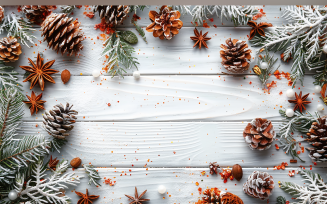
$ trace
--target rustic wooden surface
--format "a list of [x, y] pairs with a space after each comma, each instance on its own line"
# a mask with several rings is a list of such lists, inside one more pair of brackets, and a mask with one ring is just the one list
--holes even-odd
[[[300, 174], [290, 178], [288, 174], [289, 170], [297, 169], [300, 165], [319, 173], [325, 178], [324, 164], [313, 165], [306, 152], [300, 154], [306, 163], [291, 164], [282, 149], [276, 150], [273, 143], [272, 149], [262, 152], [250, 150], [244, 141], [242, 132], [247, 123], [257, 116], [271, 119], [277, 132], [282, 119], [277, 111], [281, 108], [292, 108], [285, 93], [289, 88], [287, 79], [278, 80], [272, 75], [270, 80], [277, 81], [277, 87], [271, 89], [270, 95], [264, 92], [258, 79], [251, 70], [241, 75], [226, 75], [219, 56], [220, 46], [228, 37], [247, 40], [250, 30], [248, 26], [233, 27], [232, 23], [224, 18], [223, 23], [214, 15], [214, 22], [207, 21], [211, 28], [201, 28], [213, 39], [208, 42], [209, 49], [196, 50], [188, 36], [193, 36], [193, 26], [189, 15], [181, 17], [185, 25], [171, 41], [162, 41], [146, 32], [148, 45], [140, 38], [135, 47], [139, 62], [140, 80], [135, 80], [132, 76], [134, 69], [129, 70], [124, 79], [117, 77], [112, 78], [104, 73], [98, 78], [92, 78], [92, 70], [102, 71], [104, 59], [98, 59], [102, 48], [103, 38], [101, 31], [94, 29], [94, 25], [101, 21], [97, 15], [91, 20], [83, 12], [89, 12], [89, 7], [84, 6], [80, 9], [75, 9], [73, 17], [78, 19], [85, 34], [84, 49], [77, 57], [62, 56], [47, 48], [40, 35], [39, 26], [35, 26], [37, 39], [31, 48], [23, 47], [23, 53], [18, 61], [12, 64], [20, 75], [19, 81], [23, 80], [24, 71], [18, 66], [28, 64], [27, 58], [34, 58], [38, 52], [42, 52], [46, 61], [55, 59], [54, 69], [61, 71], [67, 68], [73, 76], [65, 86], [61, 81], [60, 73], [53, 76], [57, 84], [46, 83], [42, 99], [47, 101], [44, 108], [49, 109], [55, 104], [69, 102], [79, 111], [78, 120], [66, 146], [60, 152], [53, 154], [61, 159], [81, 158], [84, 164], [92, 163], [97, 168], [101, 177], [101, 187], [89, 186], [85, 177], [77, 188], [71, 187], [67, 192], [74, 204], [79, 199], [74, 190], [82, 192], [88, 187], [90, 194], [101, 195], [95, 203], [129, 203], [124, 194], [133, 195], [135, 185], [141, 191], [148, 190], [145, 197], [151, 199], [150, 203], [193, 203], [199, 199], [198, 187], [205, 188], [217, 187], [236, 194], [246, 203], [260, 204], [268, 202], [251, 198], [243, 193], [242, 185], [254, 170], [268, 171], [276, 181], [292, 181], [303, 184]], [[231, 167], [235, 162], [243, 166], [244, 175], [241, 181], [228, 181], [225, 185], [219, 176], [209, 176], [208, 163], [216, 161], [223, 167]], [[24, 120], [18, 135], [45, 134], [41, 127], [43, 110], [31, 117], [26, 105]], [[307, 73], [302, 87], [298, 81], [295, 90], [310, 94], [309, 99], [312, 103], [307, 106], [309, 112], [314, 113], [318, 104], [322, 103], [318, 95], [313, 92], [312, 73]], [[286, 22], [281, 17], [280, 9], [286, 6], [256, 6], [264, 9], [266, 15], [257, 21], [267, 21], [276, 26]], [[142, 18], [137, 22], [142, 26], [149, 25], [148, 12], [151, 8], [158, 10], [159, 6], [152, 6], [137, 14]], [[273, 194], [269, 199], [269, 203], [276, 203], [277, 196], [284, 195], [291, 200], [276, 184]], [[119, 29], [136, 31], [130, 22], [131, 15]], [[272, 170], [282, 162], [289, 162], [289, 167], [285, 170]], [[168, 193], [161, 196], [157, 191], [158, 185], [165, 185]], [[290, 72], [291, 64], [280, 62], [282, 71]], [[31, 95], [30, 82], [23, 84], [24, 93]], [[104, 185], [105, 178], [110, 178], [117, 182], [115, 186]], [[84, 169], [74, 169], [77, 175], [86, 177]], [[16, 7], [6, 7], [7, 11], [17, 12]], [[33, 90], [37, 93], [42, 93], [37, 85]], [[258, 49], [249, 44], [254, 54]], [[255, 56], [250, 67], [256, 64]], [[201, 171], [206, 171], [206, 175], [202, 176]], [[56, 12], [61, 12], [58, 5]], [[298, 134], [297, 139], [303, 140]], [[194, 185], [199, 181], [199, 186]]]

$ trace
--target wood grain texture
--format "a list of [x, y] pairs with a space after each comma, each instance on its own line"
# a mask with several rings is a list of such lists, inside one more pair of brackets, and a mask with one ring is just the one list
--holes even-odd
[[[67, 145], [62, 148], [60, 153], [53, 154], [58, 158], [70, 160], [76, 157], [80, 157], [84, 163], [91, 163], [97, 167], [137, 168], [148, 167], [165, 167], [169, 168], [184, 167], [208, 167], [210, 162], [216, 162], [223, 167], [232, 166], [237, 163], [249, 168], [253, 167], [272, 168], [281, 164], [281, 162], [287, 162], [290, 167], [297, 167], [300, 165], [308, 167], [313, 164], [310, 159], [306, 150], [298, 156], [307, 162], [290, 163], [291, 156], [285, 154], [282, 149], [276, 151], [275, 144], [281, 145], [276, 140], [268, 151], [252, 151], [245, 142], [243, 136], [243, 131], [248, 121], [243, 122], [131, 122], [77, 122], [69, 137]], [[24, 122], [21, 126], [19, 132], [19, 136], [41, 134], [46, 135], [48, 134], [41, 129], [42, 122]], [[273, 122], [274, 127], [277, 132], [281, 123], [279, 122]], [[326, 163], [318, 163], [316, 167], [321, 167], [326, 166]], [[296, 134], [295, 138], [299, 141], [305, 140]], [[301, 143], [305, 147], [309, 146], [306, 141]]]
[[[245, 204], [262, 204], [268, 202], [253, 198], [245, 194], [242, 189], [243, 183], [245, 183], [249, 175], [255, 170], [268, 172], [273, 177], [276, 184], [271, 197], [269, 198], [269, 203], [276, 203], [276, 198], [281, 195], [286, 197], [290, 202], [294, 202], [291, 197], [278, 187], [278, 181], [285, 181], [294, 182], [300, 185], [304, 185], [304, 181], [300, 175], [296, 175], [292, 178], [288, 176], [288, 171], [294, 169], [288, 168], [285, 170], [274, 171], [271, 169], [247, 168], [243, 168], [243, 178], [239, 182], [235, 180], [224, 183], [219, 176], [215, 175], [211, 176], [207, 168], [188, 169], [170, 168], [151, 168], [147, 169], [143, 168], [99, 168], [98, 171], [101, 177], [101, 187], [96, 187], [87, 185], [87, 178], [81, 179], [82, 183], [73, 190], [85, 193], [85, 189], [88, 188], [89, 194], [100, 195], [100, 197], [96, 203], [105, 203], [124, 204], [129, 203], [128, 200], [124, 195], [134, 195], [134, 187], [138, 187], [138, 192], [140, 193], [147, 189], [147, 192], [144, 197], [151, 200], [147, 203], [166, 204], [177, 204], [194, 203], [201, 197], [197, 191], [200, 186], [202, 189], [217, 187], [225, 191], [233, 193], [240, 197]], [[74, 192], [69, 190], [66, 194], [72, 198], [72, 203], [76, 203], [79, 198]], [[313, 171], [320, 174], [325, 181], [326, 178], [325, 169], [319, 168], [314, 168]], [[159, 185], [164, 185], [167, 190], [167, 194], [162, 195], [158, 193], [157, 189]], [[103, 183], [105, 178], [113, 179], [116, 183], [113, 187]], [[78, 169], [73, 172], [80, 176], [85, 176], [83, 169]], [[200, 175], [202, 171], [206, 172], [205, 176]], [[194, 184], [198, 182], [199, 186]]]
[[[56, 84], [46, 83], [43, 95], [43, 100], [47, 101], [44, 108], [49, 109], [55, 104], [68, 102], [74, 105], [74, 109], [79, 110], [78, 121], [110, 121], [114, 122], [125, 121], [135, 122], [146, 121], [238, 121], [250, 120], [255, 117], [258, 117], [278, 120], [282, 119], [278, 111], [281, 107], [286, 108], [293, 108], [294, 104], [289, 103], [285, 93], [289, 87], [287, 79], [277, 80], [277, 87], [271, 89], [270, 94], [264, 93], [258, 80], [257, 76], [242, 76], [238, 77], [228, 76], [142, 76], [139, 81], [130, 76], [123, 79], [104, 77], [95, 78], [88, 76], [72, 76], [69, 82], [64, 85], [59, 78], [55, 78]], [[296, 86], [295, 92], [311, 93], [308, 99], [313, 103], [307, 105], [307, 109], [313, 114], [316, 109], [317, 105], [322, 102], [319, 95], [313, 93], [313, 78], [310, 76], [306, 76], [304, 82], [304, 86]], [[25, 106], [25, 111], [24, 121], [41, 121], [44, 111], [40, 111], [37, 115], [31, 117], [28, 113], [28, 106]], [[29, 82], [24, 82], [24, 93], [30, 95]], [[32, 89], [37, 93], [41, 93], [38, 86]], [[272, 75], [272, 81], [277, 79]], [[107, 103], [111, 104], [110, 108]], [[325, 111], [320, 114], [324, 115]]]

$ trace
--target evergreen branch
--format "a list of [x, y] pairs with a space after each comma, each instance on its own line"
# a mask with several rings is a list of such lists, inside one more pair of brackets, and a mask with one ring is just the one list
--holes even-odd
[[130, 5], [130, 12], [135, 12], [136, 15], [138, 9], [142, 11], [145, 10], [143, 9], [149, 7], [146, 5]]
[[277, 199], [277, 204], [286, 204], [286, 199], [284, 197], [280, 196], [278, 196]]
[[276, 68], [274, 68], [275, 63], [278, 61], [278, 58], [272, 58], [274, 57], [272, 54], [272, 57], [266, 49], [266, 52], [264, 56], [260, 55], [258, 57], [258, 65], [260, 68], [260, 65], [264, 62], [268, 63], [268, 65], [267, 69], [263, 69], [259, 68], [261, 73], [260, 75], [257, 74], [264, 88], [269, 78], [280, 66], [280, 65]]
[[79, 177], [74, 176], [74, 173], [64, 173], [68, 168], [68, 163], [65, 159], [57, 165], [56, 169], [53, 173], [49, 178], [45, 178], [46, 174], [47, 166], [43, 164], [42, 160], [33, 165], [32, 174], [32, 178], [26, 182], [26, 186], [24, 186], [24, 176], [18, 175], [16, 179], [16, 190], [21, 200], [31, 200], [35, 203], [41, 204], [44, 203], [60, 203], [65, 204], [70, 201], [70, 198], [61, 194], [60, 189], [68, 188], [67, 184], [76, 186], [76, 184], [80, 183]]
[[142, 38], [146, 43], [146, 44], [149, 42], [147, 42], [144, 30], [138, 25], [136, 21], [134, 21], [133, 17], [131, 21], [132, 23], [136, 28], [136, 29], [141, 36]]
[[192, 13], [190, 9], [190, 5], [170, 5], [168, 6], [172, 8], [172, 10], [178, 10], [182, 15], [187, 14], [191, 14], [192, 16]]
[[323, 181], [323, 180], [320, 175], [306, 170], [300, 169], [299, 173], [304, 179], [304, 181], [308, 182], [307, 186], [301, 186], [292, 182], [281, 182], [281, 184], [280, 188], [284, 190], [286, 192], [292, 195], [298, 202], [295, 203], [315, 203], [326, 204], [327, 202], [327, 186]]
[[127, 73], [126, 72], [125, 68], [129, 69], [134, 66], [137, 70], [138, 69], [137, 64], [139, 64], [136, 57], [131, 56], [135, 51], [135, 49], [128, 43], [120, 37], [120, 31], [115, 31], [106, 41], [104, 45], [105, 47], [101, 54], [101, 57], [106, 57], [106, 62], [105, 64], [108, 70], [107, 72], [113, 76], [118, 75], [123, 77], [123, 72]]
[[31, 23], [27, 21], [26, 22], [23, 18], [19, 18], [16, 14], [12, 13], [6, 16], [3, 20], [0, 26], [0, 34], [2, 34], [5, 30], [8, 32], [7, 37], [11, 36], [16, 37], [20, 39], [21, 44], [25, 45], [29, 48], [28, 43], [32, 43], [33, 45], [33, 38], [37, 38], [35, 36], [31, 34], [31, 31], [35, 31], [35, 29], [32, 29]]
[[19, 89], [21, 92], [21, 87], [20, 89], [21, 83], [20, 85], [17, 81], [18, 78], [17, 77], [18, 74], [15, 70], [14, 72], [14, 67], [10, 66], [6, 66], [3, 61], [0, 61], [0, 88], [2, 87], [6, 88], [6, 89], [11, 87]]
[[101, 186], [99, 182], [96, 180], [100, 180], [101, 178], [98, 173], [98, 171], [94, 169], [92, 165], [84, 165], [85, 171], [87, 174], [89, 178], [89, 182], [88, 183], [90, 186], [92, 182], [95, 186]]
[[61, 6], [61, 10], [63, 13], [70, 14], [74, 11], [75, 7], [75, 5], [64, 5], [66, 6]]

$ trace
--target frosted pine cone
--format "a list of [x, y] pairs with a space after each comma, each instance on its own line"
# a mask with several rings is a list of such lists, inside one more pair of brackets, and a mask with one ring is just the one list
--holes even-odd
[[272, 193], [273, 188], [275, 187], [273, 179], [272, 175], [271, 177], [267, 172], [264, 172], [254, 171], [248, 178], [247, 182], [243, 184], [243, 191], [250, 196], [264, 200], [268, 198]]
[[248, 69], [250, 65], [248, 62], [251, 58], [251, 51], [252, 50], [248, 49], [248, 46], [245, 41], [241, 41], [237, 39], [230, 40], [232, 39], [230, 38], [229, 37], [226, 41], [227, 45], [221, 44], [221, 46], [219, 46], [223, 49], [220, 51], [220, 55], [222, 59], [222, 64], [225, 68], [228, 71], [234, 73], [242, 73]]
[[80, 23], [76, 20], [73, 21], [73, 17], [67, 17], [67, 14], [55, 14], [53, 13], [47, 17], [44, 21], [41, 26], [42, 32], [41, 36], [44, 36], [44, 41], [47, 41], [49, 47], [58, 52], [60, 51], [63, 54], [67, 52], [70, 56], [74, 53], [76, 54], [83, 49], [82, 41], [84, 40], [84, 36], [79, 27]]
[[307, 133], [308, 137], [307, 139], [306, 139], [312, 147], [305, 148], [309, 151], [309, 156], [313, 161], [318, 162], [323, 162], [327, 161], [327, 156], [326, 152], [327, 148], [327, 122], [326, 120], [327, 116], [324, 116], [320, 118], [319, 117], [318, 122], [313, 122], [309, 131], [309, 133]]
[[253, 151], [254, 149], [261, 150], [266, 150], [270, 148], [274, 138], [275, 138], [276, 134], [274, 130], [273, 126], [270, 120], [259, 118], [255, 118], [247, 125], [243, 132], [243, 136], [246, 142]]
[[56, 6], [54, 5], [26, 5], [22, 6], [21, 10], [26, 14], [26, 18], [30, 20], [31, 22], [44, 21], [47, 16], [51, 14], [51, 10], [56, 8]]
[[4, 17], [4, 10], [2, 6], [0, 6], [0, 23], [1, 23]]
[[0, 40], [0, 60], [6, 62], [13, 62], [18, 60], [19, 59], [19, 55], [22, 53], [20, 43], [17, 42], [17, 39], [11, 36], [9, 37], [5, 37]]
[[160, 8], [160, 12], [158, 14], [157, 12], [153, 10], [149, 12], [149, 17], [152, 23], [145, 28], [149, 32], [153, 32], [153, 36], [155, 37], [159, 37], [161, 40], [165, 39], [169, 40], [174, 36], [178, 34], [183, 25], [183, 22], [179, 19], [181, 15], [179, 11], [172, 11], [172, 8], [169, 7], [165, 5]]
[[65, 139], [69, 134], [68, 132], [73, 129], [74, 126], [72, 124], [76, 122], [75, 120], [78, 113], [77, 111], [71, 109], [73, 105], [69, 107], [69, 103], [66, 103], [66, 107], [65, 107], [61, 104], [54, 106], [54, 109], [45, 112], [43, 116], [43, 128], [51, 135], [56, 138], [61, 139]]
[[130, 10], [130, 7], [127, 5], [96, 5], [93, 10], [95, 14], [95, 12], [99, 12], [99, 15], [101, 19], [105, 18], [106, 23], [114, 25], [118, 25], [123, 23], [122, 22], [126, 19], [128, 14]]

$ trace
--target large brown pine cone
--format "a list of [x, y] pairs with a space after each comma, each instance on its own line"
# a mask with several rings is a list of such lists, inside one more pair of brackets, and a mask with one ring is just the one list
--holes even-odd
[[313, 161], [318, 162], [323, 162], [327, 161], [327, 154], [325, 153], [327, 149], [327, 123], [326, 118], [327, 116], [324, 116], [320, 118], [319, 117], [318, 122], [313, 122], [309, 131], [309, 133], [307, 133], [308, 137], [305, 141], [308, 141], [310, 145], [314, 146], [312, 147], [305, 148], [309, 151], [309, 156]]
[[247, 125], [243, 132], [243, 136], [246, 142], [253, 151], [254, 149], [261, 150], [266, 150], [270, 148], [273, 141], [273, 138], [275, 138], [276, 134], [274, 130], [273, 126], [270, 120], [259, 118], [255, 118]]
[[67, 14], [55, 14], [53, 13], [47, 17], [44, 21], [41, 26], [42, 32], [41, 36], [44, 36], [44, 41], [47, 41], [49, 47], [58, 52], [60, 51], [63, 54], [67, 52], [70, 56], [74, 53], [76, 54], [83, 49], [82, 41], [84, 40], [84, 36], [79, 27], [80, 23], [76, 20], [73, 21], [73, 17], [67, 17]]
[[264, 200], [270, 196], [274, 187], [275, 187], [273, 179], [272, 175], [271, 177], [267, 172], [264, 172], [254, 171], [248, 178], [247, 182], [243, 184], [243, 191], [250, 196]]
[[17, 39], [11, 36], [9, 37], [5, 37], [0, 40], [0, 60], [4, 61], [5, 62], [13, 62], [19, 59], [19, 56], [22, 52], [20, 43], [17, 42]]
[[221, 44], [221, 46], [219, 46], [223, 49], [220, 51], [220, 55], [222, 59], [222, 64], [225, 68], [228, 71], [234, 73], [241, 73], [249, 69], [250, 64], [248, 62], [251, 58], [251, 51], [252, 50], [248, 49], [248, 46], [245, 41], [241, 41], [237, 39], [230, 40], [232, 39], [230, 38], [229, 37], [226, 41], [227, 45]]
[[26, 18], [30, 20], [32, 22], [36, 22], [40, 20], [41, 21], [45, 20], [46, 17], [51, 14], [51, 10], [56, 8], [56, 6], [54, 5], [25, 5], [21, 7], [21, 10], [26, 14]]
[[220, 194], [220, 190], [217, 188], [210, 188], [212, 189], [208, 189], [204, 190], [202, 200], [208, 203], [214, 203], [212, 204], [221, 203], [220, 200], [221, 202]]
[[178, 34], [183, 25], [183, 22], [179, 19], [181, 15], [179, 11], [172, 11], [172, 8], [169, 7], [165, 5], [160, 8], [160, 12], [158, 14], [157, 12], [153, 10], [149, 12], [149, 17], [152, 23], [151, 24], [147, 26], [146, 30], [149, 32], [153, 32], [153, 37], [158, 37], [163, 40], [164, 39], [170, 40], [172, 37]]
[[2, 6], [0, 6], [0, 23], [1, 23], [4, 17], [4, 10]]
[[202, 199], [195, 203], [197, 204], [243, 204], [243, 201], [237, 196], [231, 193], [227, 192], [221, 191], [217, 188], [210, 188], [212, 189], [207, 189], [203, 191], [203, 195]]
[[106, 23], [114, 25], [118, 25], [123, 23], [122, 22], [126, 19], [128, 14], [130, 10], [130, 7], [127, 5], [95, 5], [93, 11], [94, 9], [94, 13], [97, 12], [98, 12], [101, 19], [105, 18]]
[[74, 126], [72, 124], [76, 122], [75, 120], [78, 113], [77, 111], [71, 109], [73, 105], [69, 106], [69, 102], [68, 104], [67, 102], [65, 107], [61, 104], [56, 105], [52, 110], [48, 111], [47, 110], [43, 116], [43, 128], [51, 135], [56, 138], [61, 139], [65, 139], [68, 135], [69, 137], [69, 131], [73, 129]]

